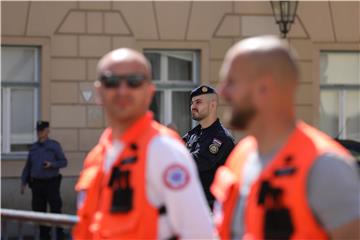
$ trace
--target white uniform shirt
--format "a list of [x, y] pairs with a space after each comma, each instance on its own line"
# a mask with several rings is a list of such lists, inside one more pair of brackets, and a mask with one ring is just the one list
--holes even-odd
[[[167, 239], [176, 235], [183, 239], [211, 239], [215, 238], [215, 233], [214, 226], [211, 219], [210, 211], [200, 184], [195, 164], [186, 148], [178, 141], [166, 135], [160, 135], [153, 138], [148, 146], [146, 168], [146, 187], [148, 200], [154, 207], [158, 208], [164, 205], [166, 208], [166, 214], [160, 215], [158, 226], [158, 239]], [[107, 149], [104, 165], [104, 171], [109, 171], [117, 156], [123, 151], [124, 147], [121, 142], [113, 142], [112, 148]]]

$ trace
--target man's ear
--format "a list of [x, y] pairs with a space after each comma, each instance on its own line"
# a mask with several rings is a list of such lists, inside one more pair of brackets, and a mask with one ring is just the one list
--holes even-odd
[[215, 109], [216, 109], [216, 104], [217, 104], [215, 99], [212, 99], [211, 102], [212, 108]]
[[269, 78], [266, 76], [263, 77], [258, 80], [258, 86], [257, 90], [259, 95], [262, 96], [267, 94], [269, 89]]
[[216, 103], [215, 99], [216, 100], [213, 94], [208, 94], [207, 96], [207, 100], [209, 103], [209, 105], [211, 109], [215, 109], [216, 107]]
[[148, 88], [149, 92], [149, 102], [148, 104], [150, 105], [155, 95], [156, 91], [156, 86], [152, 83], [150, 83]]
[[259, 105], [263, 106], [262, 105], [266, 104], [266, 101], [268, 101], [268, 97], [270, 88], [271, 88], [270, 83], [270, 79], [265, 76], [262, 77], [256, 80], [255, 86], [254, 86], [255, 88], [253, 92], [253, 100], [255, 104]]

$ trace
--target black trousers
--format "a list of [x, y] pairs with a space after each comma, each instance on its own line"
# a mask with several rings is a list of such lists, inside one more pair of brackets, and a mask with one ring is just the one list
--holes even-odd
[[[32, 195], [32, 207], [33, 211], [47, 212], [47, 205], [49, 204], [51, 213], [61, 213], [62, 201], [60, 196], [60, 192], [61, 176], [49, 179], [43, 180], [45, 179], [32, 179], [31, 183]], [[51, 239], [50, 232], [51, 228], [46, 226], [40, 226], [40, 239], [43, 240]], [[59, 239], [64, 239], [64, 233], [62, 228], [56, 228], [56, 239], [61, 240]]]

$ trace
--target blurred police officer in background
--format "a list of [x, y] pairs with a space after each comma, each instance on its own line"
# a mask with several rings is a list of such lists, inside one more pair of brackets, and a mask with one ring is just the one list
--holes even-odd
[[97, 71], [99, 80], [95, 84], [105, 111], [108, 117], [109, 126], [102, 135], [98, 143], [85, 159], [84, 166], [76, 186], [78, 193], [78, 209], [79, 223], [74, 227], [73, 235], [75, 239], [190, 239], [211, 239], [215, 235], [208, 207], [197, 176], [195, 164], [180, 138], [175, 132], [153, 120], [153, 114], [148, 110], [155, 92], [155, 87], [151, 80], [151, 67], [144, 55], [134, 50], [126, 48], [121, 48], [108, 53], [99, 61]]
[[191, 112], [193, 120], [199, 121], [198, 125], [182, 137], [185, 143], [196, 163], [199, 176], [209, 205], [212, 209], [214, 201], [214, 197], [210, 191], [210, 186], [213, 181], [215, 173], [218, 167], [224, 164], [226, 159], [234, 146], [234, 140], [229, 131], [222, 126], [217, 116], [218, 96], [215, 90], [211, 87], [206, 85], [202, 85], [192, 91], [190, 96], [191, 98]]
[[[61, 213], [62, 203], [60, 193], [61, 175], [58, 170], [67, 166], [67, 160], [59, 143], [56, 141], [49, 138], [49, 122], [43, 121], [38, 121], [36, 126], [38, 141], [33, 144], [32, 145], [29, 151], [27, 160], [21, 176], [21, 194], [24, 193], [26, 185], [28, 184], [32, 191], [32, 210], [36, 211], [45, 212], [47, 211], [47, 203], [50, 207], [50, 212], [55, 213]], [[50, 227], [40, 226], [40, 239], [50, 239]], [[64, 236], [62, 228], [57, 228], [57, 239], [63, 239]]]
[[286, 42], [274, 36], [261, 36], [243, 40], [233, 46], [227, 53], [220, 73], [222, 81], [220, 93], [231, 105], [231, 124], [237, 129], [242, 130], [249, 136], [240, 141], [231, 154], [225, 165], [218, 169], [214, 183], [211, 189], [220, 204], [215, 206], [215, 216], [222, 239], [359, 239], [359, 198], [360, 192], [359, 177], [352, 157], [347, 151], [327, 135], [297, 119], [295, 113], [295, 101], [296, 91], [299, 80], [299, 70], [295, 59]]

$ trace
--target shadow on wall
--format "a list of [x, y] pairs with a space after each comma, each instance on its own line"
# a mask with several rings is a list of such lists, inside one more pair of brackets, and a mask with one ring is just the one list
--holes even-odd
[[[24, 195], [20, 195], [20, 178], [15, 178], [1, 178], [1, 208], [15, 209], [24, 210], [31, 210], [31, 190], [27, 187]], [[63, 177], [61, 185], [61, 194], [63, 205], [62, 212], [68, 214], [76, 214], [76, 193], [74, 189], [78, 177]]]

